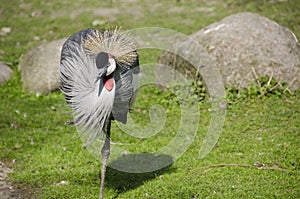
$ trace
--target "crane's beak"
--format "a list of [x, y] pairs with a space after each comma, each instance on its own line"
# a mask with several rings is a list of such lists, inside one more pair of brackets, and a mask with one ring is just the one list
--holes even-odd
[[101, 78], [105, 77], [103, 76], [108, 76], [112, 74], [116, 69], [116, 63], [114, 59], [115, 58], [109, 58], [107, 66], [106, 66], [103, 68], [99, 69], [96, 75], [95, 83]]
[[99, 81], [99, 79], [100, 79], [106, 74], [107, 70], [106, 69], [104, 70], [105, 69], [101, 69], [97, 72], [95, 80], [95, 83]]
[[106, 76], [108, 76], [113, 73], [116, 69], [116, 63], [114, 58], [110, 57], [108, 61], [109, 64], [108, 65], [106, 73]]

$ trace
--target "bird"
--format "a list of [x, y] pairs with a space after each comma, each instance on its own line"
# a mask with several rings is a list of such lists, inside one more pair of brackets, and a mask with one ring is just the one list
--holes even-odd
[[101, 149], [102, 161], [100, 189], [99, 199], [104, 198], [104, 186], [107, 163], [110, 153], [111, 127], [112, 119], [126, 124], [128, 114], [131, 109], [136, 96], [135, 81], [140, 71], [139, 62], [139, 57], [131, 35], [125, 32], [121, 32], [120, 27], [113, 30], [99, 30], [92, 28], [88, 28], [75, 33], [66, 40], [62, 47], [61, 54], [59, 72], [59, 77], [61, 84], [60, 88], [63, 94], [74, 115], [74, 123], [84, 144], [88, 146], [93, 144], [97, 138], [101, 137], [104, 142]]

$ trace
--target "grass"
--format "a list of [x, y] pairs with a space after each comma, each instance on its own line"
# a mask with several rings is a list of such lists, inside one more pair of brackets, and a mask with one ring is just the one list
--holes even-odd
[[[101, 29], [120, 24], [125, 30], [139, 27], [152, 26], [169, 28], [189, 35], [205, 26], [231, 14], [242, 11], [254, 12], [270, 18], [289, 28], [300, 38], [300, 6], [298, 1], [250, 1], [246, 0], [236, 1], [139, 1], [135, 2], [125, 1], [121, 3], [114, 1], [56, 1], [1, 1], [0, 13], [1, 17], [0, 27], [11, 27], [11, 33], [0, 37], [2, 54], [1, 60], [9, 64], [14, 71], [12, 79], [0, 87], [0, 160], [5, 162], [13, 168], [14, 172], [9, 175], [9, 179], [20, 189], [29, 194], [29, 198], [97, 198], [99, 191], [99, 173], [101, 164], [83, 148], [75, 128], [64, 123], [71, 119], [70, 111], [66, 106], [61, 93], [55, 91], [46, 96], [35, 96], [22, 91], [22, 85], [17, 67], [21, 55], [31, 48], [54, 39], [66, 37], [81, 29], [91, 27], [92, 22], [98, 18], [106, 23], [95, 27]], [[200, 116], [199, 127], [194, 140], [185, 153], [171, 165], [160, 170], [137, 174], [122, 172], [108, 168], [105, 195], [109, 198], [300, 198], [300, 162], [300, 95], [299, 91], [294, 94], [273, 94], [261, 97], [256, 95], [240, 99], [228, 106], [225, 124], [217, 145], [204, 159], [200, 159], [198, 154], [210, 120], [210, 104], [207, 100], [199, 102]], [[167, 119], [163, 131], [148, 139], [138, 139], [123, 133], [114, 122], [112, 132], [113, 142], [120, 142], [131, 151], [151, 153], [168, 144], [177, 130], [180, 112], [177, 101], [170, 99], [171, 95], [161, 92], [153, 86], [145, 86], [141, 90], [133, 112], [133, 117], [138, 124], [147, 124], [149, 120], [149, 106], [158, 104], [166, 110]], [[160, 52], [156, 50], [140, 50], [141, 63], [155, 63]], [[106, 8], [110, 16], [94, 8]], [[207, 8], [202, 12], [195, 9], [200, 7]], [[263, 167], [253, 166], [261, 162]]]

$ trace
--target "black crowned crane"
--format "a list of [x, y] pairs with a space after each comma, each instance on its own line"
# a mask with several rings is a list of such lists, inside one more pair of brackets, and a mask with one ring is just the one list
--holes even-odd
[[91, 145], [98, 136], [105, 135], [105, 140], [101, 150], [102, 158], [101, 180], [100, 187], [100, 198], [103, 198], [105, 176], [107, 163], [110, 153], [110, 135], [111, 121], [116, 120], [126, 124], [128, 113], [134, 97], [134, 90], [133, 79], [139, 72], [139, 64], [138, 55], [130, 36], [120, 32], [117, 28], [113, 31], [100, 31], [93, 29], [86, 29], [74, 34], [64, 43], [61, 54], [60, 71], [61, 89], [74, 114], [74, 122], [78, 130], [85, 145]]

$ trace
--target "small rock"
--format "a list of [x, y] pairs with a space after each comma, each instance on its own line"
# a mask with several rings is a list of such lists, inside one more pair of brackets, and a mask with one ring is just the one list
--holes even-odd
[[11, 28], [9, 27], [2, 27], [0, 33], [1, 36], [4, 36], [11, 32]]
[[65, 180], [62, 180], [62, 181], [58, 183], [53, 183], [56, 185], [65, 185], [69, 184], [69, 182]]
[[39, 36], [35, 36], [34, 35], [33, 40], [38, 41], [40, 40], [40, 37]]
[[5, 64], [2, 62], [0, 62], [0, 84], [1, 84], [9, 80], [11, 77], [13, 71]]

